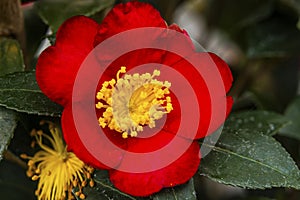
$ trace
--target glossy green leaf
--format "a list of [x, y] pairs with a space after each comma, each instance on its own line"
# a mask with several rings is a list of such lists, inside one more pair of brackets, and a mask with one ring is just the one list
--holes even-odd
[[158, 193], [152, 196], [153, 200], [182, 200], [180, 199], [189, 200], [195, 200], [197, 199], [195, 189], [194, 191], [194, 186], [193, 179], [191, 179], [188, 183], [172, 188], [165, 189]]
[[273, 135], [277, 133], [280, 129], [286, 126], [290, 123], [288, 119], [287, 119], [283, 116], [279, 114], [272, 112], [257, 110], [256, 111], [240, 112], [242, 113], [233, 114], [227, 119], [226, 124], [224, 128], [224, 130], [234, 131], [238, 131], [242, 129], [245, 130], [253, 130], [256, 132], [261, 133], [267, 135]]
[[[16, 40], [4, 38], [0, 39], [0, 78], [7, 74], [19, 71], [23, 71], [24, 69], [23, 57], [21, 49], [19, 44]], [[14, 111], [3, 108], [5, 107], [0, 107], [0, 160], [2, 160], [3, 154], [7, 148], [14, 134], [14, 131], [17, 125], [17, 119], [16, 114]]]
[[285, 114], [286, 118], [290, 120], [291, 122], [292, 123], [285, 127], [280, 130], [280, 134], [286, 136], [294, 138], [300, 140], [300, 125], [299, 121], [300, 117], [300, 97], [299, 97], [293, 101], [288, 107], [285, 112]]
[[[269, 20], [260, 22], [249, 27], [245, 32], [245, 43], [247, 56], [250, 58], [264, 58], [281, 57], [299, 55], [300, 49], [300, 32], [295, 25], [297, 23], [286, 16], [276, 16]], [[292, 39], [293, 37], [293, 42], [288, 42]]]
[[114, 0], [84, 0], [86, 1], [78, 0], [71, 0], [73, 1], [65, 0], [43, 0], [35, 2], [35, 8], [37, 9], [40, 16], [46, 24], [50, 26], [53, 32], [56, 32], [60, 25], [67, 19], [73, 16], [78, 15], [83, 15], [90, 16], [105, 9], [110, 7], [114, 4]]
[[[300, 189], [300, 172], [295, 163], [286, 150], [273, 138], [268, 134], [263, 134], [269, 131], [262, 131], [259, 127], [258, 129], [253, 126], [249, 126], [249, 128], [240, 128], [240, 129], [225, 127], [216, 145], [212, 146], [208, 144], [204, 144], [207, 148], [211, 148], [212, 150], [209, 155], [203, 158], [200, 167], [200, 174], [208, 177], [220, 183], [252, 189], [261, 189], [275, 187], [287, 187]], [[232, 121], [236, 121], [233, 117]]]
[[0, 160], [2, 160], [2, 156], [4, 151], [6, 150], [9, 143], [12, 137], [13, 137], [14, 131], [17, 125], [17, 119], [16, 114], [14, 111], [8, 110], [2, 107], [0, 107]]
[[[94, 180], [96, 184], [93, 188], [88, 187], [84, 188], [83, 192], [86, 196], [86, 200], [94, 200], [98, 199], [109, 200], [113, 199], [132, 200], [137, 200], [138, 198], [133, 197], [120, 191], [114, 187], [110, 181], [108, 176], [108, 172], [104, 170], [99, 170], [95, 172], [94, 176]], [[77, 198], [79, 200], [80, 200], [78, 196]]]
[[62, 107], [56, 104], [51, 101], [42, 93], [37, 84], [35, 78], [35, 72], [20, 72], [18, 73], [10, 74], [0, 78], [0, 105], [13, 110], [30, 114], [34, 114], [50, 116], [61, 116]]
[[[178, 200], [182, 199], [191, 200], [196, 200], [196, 193], [194, 187], [193, 178], [188, 183], [171, 188], [164, 189], [161, 191], [151, 196], [142, 198], [143, 197], [135, 197], [122, 192], [115, 188], [109, 179], [108, 172], [104, 170], [97, 170], [94, 175], [94, 180], [96, 184], [93, 188], [88, 187], [84, 188], [83, 192], [86, 196], [86, 200], [94, 200], [98, 199], [109, 200], [113, 199], [132, 200]], [[75, 197], [79, 200], [79, 197]]]
[[0, 76], [11, 73], [24, 70], [23, 56], [20, 47], [19, 43], [15, 40], [11, 39], [6, 39], [2, 38], [4, 39], [0, 39]]

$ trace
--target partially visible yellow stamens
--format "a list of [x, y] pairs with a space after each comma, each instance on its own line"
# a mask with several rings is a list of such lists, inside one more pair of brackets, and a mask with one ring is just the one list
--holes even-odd
[[[82, 193], [82, 189], [89, 181], [89, 185], [95, 185], [91, 177], [91, 173], [93, 173], [93, 168], [84, 163], [73, 153], [67, 151], [67, 148], [63, 141], [60, 130], [51, 122], [45, 122], [49, 124], [50, 136], [41, 131], [32, 130], [31, 134], [35, 139], [41, 150], [36, 153], [33, 157], [28, 156], [24, 154], [21, 154], [21, 158], [29, 160], [27, 174], [34, 181], [39, 180], [38, 187], [35, 193], [39, 200], [50, 200], [73, 199], [72, 191], [75, 186], [80, 190], [76, 193], [79, 198], [84, 199], [85, 195]], [[46, 145], [43, 141], [43, 139], [47, 139], [50, 143], [51, 147]]]
[[147, 125], [151, 128], [155, 127], [155, 121], [162, 118], [164, 114], [171, 112], [173, 109], [171, 101], [170, 93], [169, 89], [171, 85], [168, 81], [162, 82], [154, 78], [160, 75], [160, 71], [155, 69], [151, 75], [150, 73], [140, 74], [136, 73], [132, 75], [126, 74], [120, 79], [120, 73], [126, 73], [126, 67], [122, 66], [116, 75], [116, 80], [105, 81], [102, 85], [102, 87], [95, 97], [99, 100], [96, 104], [96, 109], [105, 109], [102, 116], [98, 119], [99, 125], [103, 128], [107, 127], [121, 133], [123, 138], [128, 138], [128, 136], [135, 137], [137, 136], [139, 132], [143, 131], [143, 126]]

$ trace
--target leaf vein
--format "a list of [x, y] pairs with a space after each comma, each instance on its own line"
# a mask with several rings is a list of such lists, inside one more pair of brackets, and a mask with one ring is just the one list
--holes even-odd
[[269, 168], [285, 176], [289, 176], [288, 175], [275, 168], [273, 168], [273, 167], [258, 161], [251, 158], [247, 157], [244, 156], [224, 148], [214, 146], [200, 142], [201, 144], [213, 149], [215, 151], [225, 154], [227, 153], [241, 158], [255, 163], [263, 166], [267, 168]]

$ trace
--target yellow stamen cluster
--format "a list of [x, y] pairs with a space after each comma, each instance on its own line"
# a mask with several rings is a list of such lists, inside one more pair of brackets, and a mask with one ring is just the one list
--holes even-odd
[[[91, 177], [94, 170], [92, 167], [88, 166], [82, 161], [72, 152], [68, 152], [62, 138], [60, 130], [51, 122], [47, 122], [49, 124], [50, 136], [39, 130], [40, 131], [32, 130], [31, 135], [36, 138], [36, 142], [41, 149], [32, 157], [22, 154], [21, 158], [29, 160], [28, 165], [27, 176], [30, 177], [33, 181], [39, 180], [38, 187], [35, 193], [39, 200], [55, 200], [76, 199], [72, 194], [73, 187], [80, 189], [74, 194], [81, 199], [85, 199], [85, 196], [82, 192], [82, 188], [88, 184], [92, 187], [94, 186], [94, 182]], [[46, 145], [44, 140], [45, 138], [52, 147]]]
[[102, 116], [99, 119], [99, 125], [103, 128], [108, 126], [111, 130], [115, 130], [121, 133], [123, 138], [128, 138], [128, 136], [136, 137], [138, 132], [143, 131], [143, 126], [147, 125], [151, 128], [155, 127], [155, 120], [161, 119], [164, 114], [171, 112], [173, 109], [170, 96], [167, 95], [170, 94], [169, 89], [171, 85], [168, 81], [162, 82], [154, 78], [160, 75], [160, 70], [154, 70], [153, 74], [148, 73], [140, 74], [136, 73], [132, 75], [126, 74], [120, 79], [120, 73], [126, 73], [126, 67], [123, 66], [118, 72], [115, 79], [110, 80], [103, 83], [101, 88], [96, 97], [99, 101], [96, 105], [96, 109], [105, 109]]

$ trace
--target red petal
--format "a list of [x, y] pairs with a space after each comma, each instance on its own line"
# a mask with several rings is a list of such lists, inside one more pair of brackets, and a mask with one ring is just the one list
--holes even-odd
[[[129, 194], [136, 196], [148, 196], [154, 193], [159, 191], [165, 187], [172, 187], [187, 182], [196, 172], [198, 168], [200, 162], [199, 153], [199, 146], [197, 142], [193, 142], [186, 152], [178, 159], [169, 165], [159, 170], [151, 172], [141, 173], [131, 173], [114, 170], [110, 170], [110, 179], [115, 186], [122, 191]], [[149, 163], [153, 163], [152, 159]]]
[[94, 38], [97, 32], [98, 24], [91, 19], [83, 16], [77, 16], [69, 19], [61, 26], [57, 33], [55, 45], [47, 48], [40, 56], [37, 62], [36, 71], [36, 76], [38, 84], [42, 91], [52, 100], [64, 106], [71, 101], [72, 91], [74, 81], [78, 70], [81, 64], [90, 51], [93, 49]]
[[[102, 163], [92, 155], [83, 143], [78, 133], [73, 119], [72, 108], [71, 106], [67, 106], [63, 111], [62, 120], [62, 127], [65, 141], [68, 147], [68, 150], [74, 152], [81, 160], [90, 165], [96, 168], [105, 169], [110, 169], [110, 168], [118, 165], [122, 158], [121, 151], [115, 151], [115, 149], [110, 149], [104, 142], [91, 139], [90, 144], [96, 146], [99, 151], [105, 151], [107, 156], [111, 156], [111, 164], [115, 166], [107, 166]], [[114, 141], [112, 142], [116, 144], [120, 144], [120, 142], [116, 139], [115, 135], [110, 135], [109, 139]], [[86, 134], [97, 134], [93, 129], [88, 129]], [[88, 116], [85, 116], [84, 112], [82, 112], [83, 117], [88, 118]], [[117, 135], [118, 138], [121, 138], [120, 135]]]
[[136, 1], [132, 1], [124, 4], [119, 4], [114, 7], [108, 14], [101, 23], [95, 43], [96, 45], [100, 43], [106, 39], [114, 35], [124, 31], [136, 28], [147, 27], [167, 27], [165, 22], [158, 11], [149, 4]]
[[[196, 136], [192, 136], [196, 132], [192, 130], [191, 126], [186, 126], [183, 136], [191, 139], [198, 138], [202, 138], [214, 132], [224, 121], [231, 109], [233, 103], [231, 98], [226, 99], [226, 92], [230, 89], [232, 82], [232, 76], [228, 65], [222, 60], [214, 54], [210, 53], [192, 53], [189, 58], [195, 57], [201, 60], [200, 66], [194, 66], [186, 60], [178, 55], [170, 53], [167, 53], [163, 62], [179, 72], [179, 73], [185, 77], [197, 98], [199, 108], [197, 109], [200, 113], [199, 119], [191, 117], [190, 121], [194, 124], [198, 123], [198, 130]], [[168, 118], [173, 119], [167, 122], [163, 130], [174, 133], [178, 130], [177, 126], [182, 126], [183, 122], [182, 121], [183, 115], [187, 116], [191, 116], [196, 112], [192, 109], [185, 109], [181, 106], [187, 106], [178, 99], [179, 102], [171, 101], [175, 103], [173, 106], [174, 110], [168, 114]], [[215, 71], [220, 74], [222, 79], [220, 84], [224, 84], [224, 91], [214, 95], [214, 108], [216, 111], [220, 111], [220, 114], [216, 113], [212, 114], [212, 105], [211, 94], [216, 90], [210, 91], [209, 90], [204, 78], [198, 71], [207, 71], [202, 75], [207, 76], [219, 76], [208, 72], [216, 66], [218, 71]], [[187, 93], [187, 87], [181, 85], [182, 83], [178, 80], [174, 80], [170, 89], [174, 88], [180, 88], [183, 93], [178, 96], [179, 98], [184, 96], [184, 99], [189, 99], [192, 97], [192, 93]], [[186, 100], [191, 104], [195, 102], [192, 98], [191, 100]], [[211, 80], [213, 80], [218, 77], [205, 77]], [[165, 73], [161, 70], [162, 79]], [[183, 109], [181, 113], [177, 110]], [[217, 83], [216, 81], [211, 84]], [[209, 132], [207, 131], [210, 126]], [[213, 84], [211, 87], [215, 87]], [[213, 115], [214, 119], [211, 119]]]
[[189, 36], [186, 30], [182, 29], [176, 24], [172, 24], [167, 28], [178, 31], [179, 32], [184, 34], [189, 37]]
[[217, 66], [223, 80], [224, 86], [227, 93], [230, 89], [232, 85], [233, 79], [232, 74], [229, 67], [228, 67], [227, 63], [215, 54], [210, 52], [208, 52], [208, 54], [211, 58], [215, 64]]
[[[152, 152], [158, 150], [162, 148], [174, 139], [175, 135], [158, 129], [153, 129], [147, 128], [149, 129], [143, 128], [147, 129], [142, 132], [138, 133], [138, 137], [136, 137], [128, 138], [128, 148], [127, 150], [131, 152], [142, 153]], [[151, 135], [148, 136], [147, 133], [153, 131], [159, 131], [158, 133]]]
[[232, 97], [230, 96], [228, 96], [227, 99], [227, 104], [226, 117], [228, 117], [230, 113], [234, 102]]
[[[161, 63], [161, 62], [164, 52], [163, 50], [155, 49], [137, 49], [139, 50], [131, 51], [115, 59], [109, 66], [104, 73], [105, 77], [112, 77], [109, 79], [115, 78], [118, 71], [120, 70], [121, 66], [125, 66], [126, 68], [127, 74], [128, 74], [129, 70], [133, 69], [138, 66], [151, 63], [152, 66], [155, 66], [155, 63]], [[102, 84], [104, 79], [100, 79], [100, 84]], [[146, 71], [149, 73], [153, 73], [153, 71]], [[101, 59], [101, 55], [97, 58]], [[139, 71], [134, 72], [139, 74]], [[130, 75], [132, 72], [129, 73]]]

